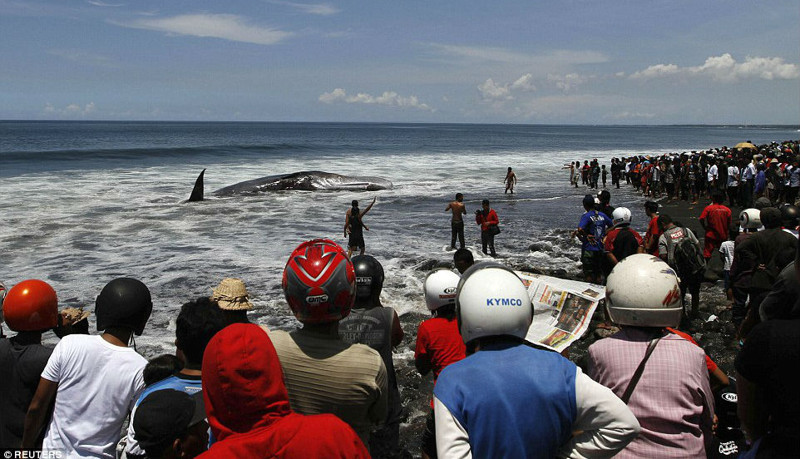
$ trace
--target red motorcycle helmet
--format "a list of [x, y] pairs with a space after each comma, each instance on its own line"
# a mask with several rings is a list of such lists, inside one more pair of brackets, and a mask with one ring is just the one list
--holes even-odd
[[55, 290], [47, 283], [40, 280], [32, 279], [20, 282], [10, 289], [3, 300], [3, 314], [5, 322], [11, 330], [19, 332], [26, 331], [43, 331], [59, 326], [58, 300]]
[[335, 322], [345, 317], [349, 314], [355, 298], [356, 288], [356, 278], [353, 265], [342, 248], [332, 241], [324, 239], [315, 239], [301, 244], [292, 252], [285, 267], [282, 280], [282, 287], [287, 301], [296, 318], [304, 324], [315, 324]]

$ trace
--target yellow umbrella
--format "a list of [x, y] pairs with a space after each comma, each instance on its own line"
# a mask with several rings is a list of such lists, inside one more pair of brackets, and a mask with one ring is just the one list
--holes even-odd
[[747, 142], [743, 142], [736, 144], [734, 148], [739, 149], [751, 149], [755, 150], [759, 149], [756, 146], [751, 143]]

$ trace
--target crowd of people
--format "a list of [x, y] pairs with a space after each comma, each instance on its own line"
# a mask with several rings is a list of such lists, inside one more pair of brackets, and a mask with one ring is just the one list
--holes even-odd
[[[781, 379], [787, 366], [794, 368], [800, 365], [800, 321], [800, 268], [796, 269], [800, 209], [795, 206], [800, 175], [797, 141], [758, 146], [748, 145], [732, 150], [725, 149], [699, 153], [666, 155], [657, 158], [639, 157], [612, 160], [612, 184], [616, 186], [627, 181], [646, 196], [666, 194], [665, 199], [698, 201], [709, 197], [710, 202], [697, 217], [703, 231], [702, 238], [667, 213], [662, 213], [658, 201], [646, 201], [644, 210], [650, 220], [644, 237], [631, 228], [631, 209], [610, 206], [609, 193], [605, 188], [597, 197], [587, 193], [582, 203], [585, 211], [572, 235], [582, 241], [581, 262], [585, 280], [607, 284], [608, 302], [613, 303], [613, 294], [628, 284], [615, 285], [612, 281], [626, 260], [649, 254], [667, 263], [669, 272], [678, 276], [677, 288], [664, 295], [665, 304], [675, 298], [680, 300], [676, 320], [699, 316], [701, 283], [719, 278], [730, 304], [735, 335], [728, 337], [738, 342], [737, 378], [729, 378], [714, 365], [709, 364], [707, 377], [718, 392], [735, 380], [739, 395], [738, 416], [731, 416], [734, 425], [741, 425], [744, 434], [736, 445], [720, 444], [718, 450], [704, 450], [710, 455], [727, 451], [727, 457], [751, 447], [742, 457], [796, 457], [800, 448], [800, 438], [797, 423], [791, 435], [782, 423], [788, 414], [800, 415], [800, 398], [788, 393], [788, 387], [768, 378]], [[578, 161], [570, 165], [570, 184], [577, 186], [580, 173], [585, 173], [587, 188], [597, 188], [597, 161], [580, 170]], [[642, 296], [660, 285], [656, 278], [640, 285]], [[624, 327], [614, 338], [624, 341], [637, 340]], [[619, 326], [620, 320], [609, 305], [607, 320]], [[795, 341], [783, 349], [777, 340], [790, 337]], [[733, 206], [742, 207], [738, 219], [733, 220]], [[653, 392], [651, 401], [664, 400], [665, 395]], [[633, 374], [636, 362], [630, 362], [625, 374]], [[685, 457], [699, 457], [703, 455], [686, 452]], [[720, 261], [718, 273], [714, 273], [716, 258]], [[691, 307], [685, 300], [687, 292], [691, 297]], [[644, 457], [642, 452], [629, 457]], [[676, 356], [674, 362], [685, 360]]]
[[[649, 200], [644, 206], [650, 219], [644, 238], [631, 227], [631, 209], [611, 206], [610, 192], [583, 198], [584, 213], [573, 235], [581, 240], [585, 280], [606, 285], [605, 326], [619, 330], [589, 347], [587, 362], [580, 367], [562, 355], [524, 340], [535, 313], [525, 284], [511, 268], [495, 262], [474, 263], [472, 252], [463, 247], [463, 195], [448, 205], [453, 217], [454, 270], [439, 267], [428, 274], [421, 288], [430, 317], [418, 324], [413, 363], [422, 376], [431, 373], [435, 383], [421, 441], [423, 457], [632, 457], [796, 457], [800, 443], [800, 399], [792, 387], [800, 360], [800, 249], [797, 242], [798, 210], [792, 205], [776, 206], [787, 194], [769, 194], [734, 220], [723, 199], [730, 195], [713, 183], [711, 204], [702, 211], [703, 241]], [[301, 326], [293, 331], [275, 330], [250, 322], [250, 294], [241, 279], [223, 279], [210, 295], [183, 303], [175, 320], [175, 352], [147, 359], [136, 352], [134, 337], [145, 334], [154, 305], [147, 285], [134, 278], [115, 278], [102, 288], [94, 306], [98, 334], [89, 334], [88, 311], [59, 311], [57, 292], [45, 281], [30, 279], [0, 289], [4, 326], [16, 334], [0, 339], [0, 449], [42, 451], [52, 457], [154, 458], [193, 457], [398, 457], [402, 452], [399, 435], [403, 404], [392, 353], [405, 335], [396, 312], [380, 302], [386, 272], [374, 256], [350, 253], [328, 239], [302, 242], [288, 257], [281, 281], [286, 304]], [[736, 360], [736, 379], [726, 376], [691, 337], [677, 330], [686, 314], [685, 293], [693, 298], [688, 314], [699, 312], [699, 290], [711, 257], [725, 257], [725, 289], [731, 294], [741, 348]], [[362, 216], [355, 201], [344, 225], [351, 249], [363, 249]], [[475, 219], [485, 233], [499, 220], [485, 200]], [[52, 348], [42, 344], [42, 334], [52, 329], [62, 339]], [[619, 166], [611, 168], [613, 185], [623, 180]], [[493, 240], [486, 236], [481, 247], [494, 253]]]
[[[610, 159], [611, 187], [620, 188], [620, 183], [628, 183], [645, 196], [657, 198], [663, 196], [670, 200], [678, 199], [697, 203], [701, 196], [720, 191], [726, 194], [729, 207], [751, 208], [758, 197], [767, 197], [771, 202], [795, 204], [800, 190], [800, 164], [798, 160], [798, 141], [790, 141], [756, 146], [747, 141], [730, 148], [725, 146], [708, 150]], [[570, 183], [577, 187], [579, 182], [597, 190], [602, 175], [602, 188], [606, 188], [607, 169], [595, 159], [581, 165], [579, 161], [566, 165], [570, 170]]]

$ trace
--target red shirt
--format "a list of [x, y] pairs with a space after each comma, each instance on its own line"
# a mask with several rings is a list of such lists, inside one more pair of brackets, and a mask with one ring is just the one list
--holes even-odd
[[658, 240], [661, 234], [658, 227], [657, 222], [658, 216], [654, 216], [649, 223], [647, 231], [645, 237], [646, 240], [655, 241], [653, 244], [653, 248], [646, 252], [655, 256], [659, 256], [658, 244]]
[[415, 359], [425, 358], [430, 360], [435, 382], [440, 373], [445, 367], [464, 358], [466, 350], [464, 343], [459, 331], [457, 322], [455, 318], [450, 319], [439, 317], [435, 317], [423, 321], [419, 326], [415, 351]]
[[[604, 250], [607, 252], [614, 252], [614, 243], [617, 236], [623, 228], [616, 228], [609, 230], [604, 239]], [[636, 230], [630, 229], [630, 231], [638, 243], [639, 246], [643, 245], [643, 239]]]
[[727, 240], [729, 229], [731, 222], [731, 210], [726, 206], [719, 204], [712, 204], [703, 209], [699, 219], [704, 220], [706, 229], [705, 238], [717, 241], [722, 241]]

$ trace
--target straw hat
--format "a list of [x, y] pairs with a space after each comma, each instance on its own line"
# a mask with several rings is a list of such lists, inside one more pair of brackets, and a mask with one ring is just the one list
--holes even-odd
[[224, 278], [221, 282], [212, 292], [211, 300], [216, 301], [222, 310], [252, 310], [253, 306], [249, 301], [249, 295], [242, 280], [234, 278]]
[[69, 308], [64, 308], [61, 312], [62, 320], [64, 326], [68, 326], [73, 325], [87, 318], [92, 312], [77, 308], [67, 307]]

